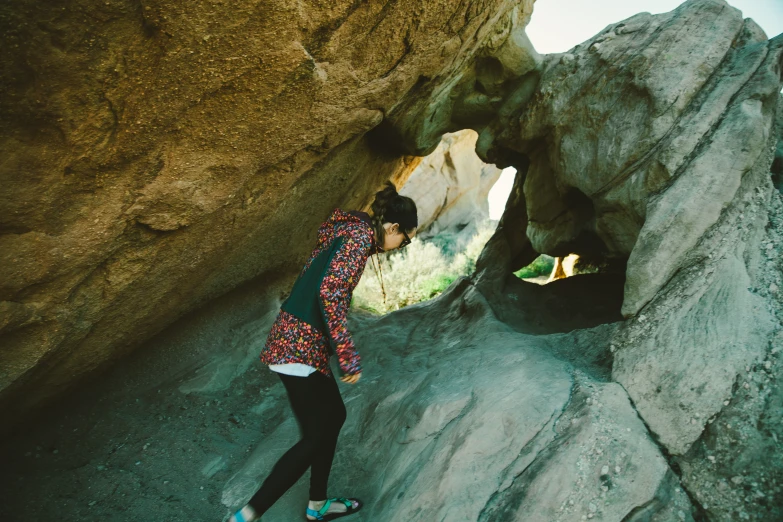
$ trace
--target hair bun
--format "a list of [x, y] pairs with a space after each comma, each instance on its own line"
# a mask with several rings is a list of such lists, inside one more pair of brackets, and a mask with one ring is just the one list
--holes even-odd
[[385, 222], [399, 223], [403, 230], [412, 230], [417, 227], [418, 221], [416, 205], [411, 198], [400, 195], [397, 191], [396, 187], [391, 181], [387, 180], [381, 190], [376, 192], [375, 199], [371, 205], [374, 220], [378, 226]]

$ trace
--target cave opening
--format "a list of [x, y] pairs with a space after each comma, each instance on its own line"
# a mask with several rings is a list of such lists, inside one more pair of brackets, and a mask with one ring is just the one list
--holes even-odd
[[476, 152], [477, 132], [468, 129], [444, 135], [438, 147], [417, 166], [399, 189], [400, 194], [411, 197], [419, 208], [419, 229], [413, 243], [402, 252], [380, 256], [380, 267], [387, 299], [382, 299], [379, 276], [370, 263], [354, 293], [353, 306], [377, 314], [383, 314], [437, 297], [461, 277], [470, 277], [475, 273], [478, 259], [490, 239], [503, 228], [512, 252], [511, 270], [504, 291], [517, 318], [507, 320], [530, 334], [563, 332], [622, 320], [621, 310], [626, 260], [607, 258], [603, 244], [590, 225], [594, 220], [594, 210], [590, 198], [576, 188], [565, 189], [562, 200], [586, 227], [555, 252], [535, 252], [526, 235], [527, 218], [524, 187], [529, 161], [523, 154], [502, 150], [503, 159], [497, 162], [506, 168], [483, 162]]

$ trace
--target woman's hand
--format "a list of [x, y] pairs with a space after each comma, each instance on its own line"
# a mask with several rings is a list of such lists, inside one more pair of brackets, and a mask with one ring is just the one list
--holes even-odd
[[342, 381], [349, 384], [354, 384], [360, 379], [361, 375], [361, 373], [357, 373], [359, 374], [349, 375], [345, 375], [341, 377], [340, 376], [341, 382]]

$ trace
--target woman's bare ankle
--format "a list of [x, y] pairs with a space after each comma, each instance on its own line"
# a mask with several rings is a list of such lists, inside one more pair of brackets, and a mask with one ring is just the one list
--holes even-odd
[[326, 499], [318, 501], [310, 500], [308, 506], [309, 508], [314, 510], [318, 510], [322, 508], [326, 501]]
[[[336, 513], [345, 512], [347, 509], [343, 503], [339, 502], [332, 502], [327, 510], [327, 513]], [[308, 508], [315, 511], [320, 511], [326, 503], [326, 499], [318, 501], [311, 500], [309, 501]], [[308, 514], [307, 518], [313, 520]]]

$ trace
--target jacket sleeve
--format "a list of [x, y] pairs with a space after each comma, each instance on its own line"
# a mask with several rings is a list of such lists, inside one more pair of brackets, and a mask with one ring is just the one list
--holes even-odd
[[360, 359], [359, 355], [347, 326], [347, 316], [353, 291], [363, 271], [369, 255], [371, 245], [370, 241], [356, 234], [347, 238], [334, 255], [321, 283], [320, 290], [320, 298], [322, 302], [326, 322], [331, 338], [331, 343], [337, 356], [340, 368], [344, 374], [351, 375], [361, 372]]

